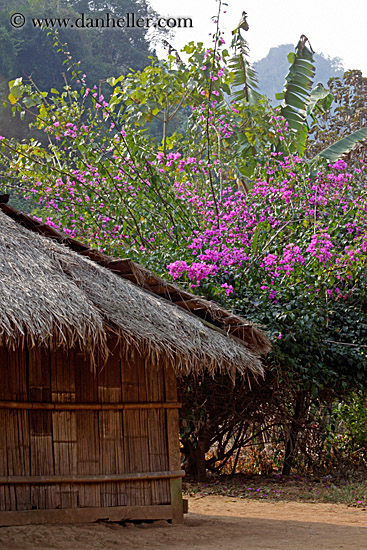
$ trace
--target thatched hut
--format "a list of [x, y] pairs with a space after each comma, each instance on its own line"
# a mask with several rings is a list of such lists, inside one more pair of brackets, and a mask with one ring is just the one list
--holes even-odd
[[181, 471], [178, 438], [178, 411], [176, 375], [181, 373], [223, 370], [261, 375], [262, 366], [258, 355], [268, 349], [268, 340], [258, 328], [215, 305], [192, 295], [166, 282], [129, 260], [114, 260], [71, 239], [19, 212], [6, 204], [0, 204], [0, 424], [0, 525], [51, 522], [93, 521], [103, 517], [111, 520], [162, 519], [182, 520]]

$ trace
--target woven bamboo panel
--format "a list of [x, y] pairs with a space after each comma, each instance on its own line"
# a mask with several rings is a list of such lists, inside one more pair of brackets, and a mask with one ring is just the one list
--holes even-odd
[[[174, 443], [178, 454], [177, 414], [176, 405], [177, 398], [175, 377], [171, 368], [160, 368], [135, 354], [128, 356], [116, 338], [111, 338], [110, 348], [113, 352], [105, 365], [102, 358], [96, 357], [95, 368], [80, 350], [20, 349], [13, 351], [0, 348], [0, 464], [0, 478], [7, 479], [12, 476], [30, 478], [31, 482], [17, 483], [0, 483], [0, 511], [94, 509], [151, 506], [171, 504], [172, 481], [167, 477], [166, 472], [180, 470], [179, 461], [172, 459]], [[112, 479], [115, 474], [139, 474], [161, 472], [162, 478], [137, 480], [130, 478], [125, 480]], [[75, 476], [89, 476], [88, 481], [69, 482]], [[35, 482], [38, 476], [47, 476], [47, 483]], [[102, 481], [97, 476], [112, 475], [111, 481]], [[166, 403], [173, 408], [166, 410]], [[49, 483], [54, 475], [55, 483]]]

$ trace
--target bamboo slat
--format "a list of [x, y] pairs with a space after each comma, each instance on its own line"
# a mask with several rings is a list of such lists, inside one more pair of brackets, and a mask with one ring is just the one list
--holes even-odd
[[122, 383], [121, 378], [120, 353], [120, 347], [117, 336], [111, 336], [109, 340], [109, 346], [112, 351], [109, 357], [107, 365], [104, 365], [102, 359], [99, 360], [102, 366], [98, 370], [98, 402], [102, 404], [105, 403], [120, 403], [122, 400], [122, 392], [121, 387]]
[[[139, 418], [140, 436], [140, 440], [135, 440], [135, 444], [137, 444], [140, 450], [141, 461], [140, 462], [140, 471], [145, 472], [150, 470], [149, 450], [148, 427], [148, 415], [152, 412], [147, 410], [138, 411]], [[152, 483], [147, 481], [142, 483], [141, 490], [142, 499], [141, 503], [144, 505], [152, 505]]]
[[[124, 456], [123, 441], [122, 418], [121, 410], [117, 409], [104, 410], [99, 413], [99, 434], [101, 454], [100, 467], [100, 474], [116, 474], [124, 472]], [[112, 351], [107, 365], [98, 370], [98, 399], [100, 403], [120, 403], [122, 398], [121, 382], [120, 348], [119, 343], [116, 336], [110, 337], [109, 346]], [[100, 497], [102, 506], [110, 507], [118, 505], [121, 502], [126, 502], [126, 495], [123, 483], [110, 483], [106, 482], [100, 486]]]
[[141, 403], [137, 402], [133, 403], [59, 403], [33, 402], [9, 401], [0, 401], [0, 409], [40, 410], [71, 411], [86, 411], [91, 410], [98, 411], [117, 410], [160, 409], [170, 409], [181, 408], [183, 404], [176, 402], [171, 403], [163, 402], [157, 402]]
[[97, 370], [92, 367], [90, 359], [79, 349], [77, 349], [69, 352], [72, 354], [75, 371], [75, 404], [79, 403], [84, 405], [91, 404], [98, 405], [98, 395], [97, 374]]
[[[0, 441], [0, 472], [5, 474], [22, 475], [29, 475], [29, 444], [28, 411], [10, 411], [0, 415], [0, 428], [1, 432]], [[0, 398], [21, 400], [27, 400], [27, 373], [24, 349], [20, 347], [15, 350], [0, 347], [1, 360], [0, 379]], [[30, 487], [6, 488], [0, 489], [0, 509], [14, 509], [15, 506], [22, 510], [31, 508]]]
[[0, 401], [0, 409], [13, 409], [47, 411], [116, 411], [140, 409], [180, 409], [183, 405], [180, 403], [109, 403], [42, 403], [22, 401]]
[[[136, 467], [140, 472], [150, 471], [149, 451], [148, 428], [148, 417], [151, 411], [147, 409], [139, 409], [135, 415], [135, 423], [136, 435], [129, 441], [133, 446], [134, 452], [140, 452], [139, 461], [136, 461]], [[146, 378], [146, 373], [149, 368], [144, 357], [136, 357], [135, 362], [138, 378], [138, 399], [140, 403], [152, 402], [156, 400], [151, 398], [149, 392], [150, 388]], [[152, 505], [152, 481], [144, 481], [139, 483], [140, 499], [140, 503], [137, 499], [134, 504]]]
[[[55, 411], [52, 414], [53, 446], [53, 456], [55, 472], [55, 476], [62, 475], [77, 475], [78, 470], [77, 465], [77, 443], [76, 412], [73, 410]], [[75, 402], [75, 367], [73, 353], [70, 349], [69, 353], [62, 349], [56, 349], [51, 356], [51, 380], [52, 402]], [[74, 508], [78, 506], [79, 500], [79, 496], [78, 492], [71, 483], [59, 486], [57, 491], [60, 499], [60, 508]]]
[[[0, 476], [4, 476], [8, 473], [7, 468], [7, 454], [6, 450], [7, 420], [8, 415], [8, 411], [0, 411], [0, 426], [4, 426], [4, 429], [0, 429]], [[0, 486], [0, 512], [11, 508], [7, 508], [7, 504], [9, 488], [5, 486]], [[2, 373], [0, 368], [0, 382], [2, 382]]]
[[[142, 471], [141, 466], [141, 453], [139, 449], [138, 439], [139, 435], [139, 411], [136, 409], [128, 409], [123, 411], [123, 435], [124, 457], [124, 471], [128, 473], [137, 473]], [[132, 403], [137, 403], [141, 402], [141, 391], [140, 384], [144, 384], [142, 377], [142, 371], [145, 375], [144, 367], [141, 363], [141, 359], [136, 353], [130, 357], [122, 359], [121, 364], [122, 394], [122, 401], [129, 401]], [[140, 505], [143, 498], [143, 485], [140, 481], [133, 485], [126, 486], [127, 504], [130, 506]]]
[[88, 476], [76, 475], [33, 476], [0, 476], [0, 484], [8, 485], [9, 484], [15, 485], [20, 484], [38, 484], [67, 483], [102, 483], [116, 481], [123, 481], [130, 482], [155, 479], [178, 479], [185, 476], [185, 472], [181, 469], [176, 471], [168, 471], [121, 474], [92, 475]]
[[[3, 429], [0, 429], [0, 476], [4, 476], [8, 473], [7, 468], [7, 456], [6, 445], [7, 425], [8, 411], [0, 410], [0, 425]], [[6, 363], [6, 348], [0, 346], [1, 359], [0, 378], [0, 399], [7, 399], [8, 395], [6, 391], [6, 369], [7, 371]], [[7, 504], [9, 488], [4, 486], [0, 486], [0, 511], [8, 510]]]
[[[89, 408], [84, 408], [85, 403], [90, 404], [96, 404], [98, 401], [98, 370], [91, 368], [90, 360], [87, 360], [84, 354], [77, 350], [75, 353], [75, 360], [76, 378], [75, 391], [77, 404], [81, 403], [83, 407], [76, 407], [77, 454], [77, 471], [78, 475], [96, 475], [100, 473], [100, 464], [99, 419], [98, 409], [93, 407]], [[100, 489], [100, 485], [95, 484], [78, 484], [79, 498], [79, 506], [84, 508], [101, 506]]]
[[77, 440], [76, 415], [74, 412], [66, 411], [55, 411], [52, 413], [53, 433], [53, 447], [54, 453], [55, 475], [62, 474], [77, 474]]
[[29, 395], [28, 401], [33, 402], [51, 402], [51, 382], [50, 359], [49, 352], [39, 347], [28, 350], [28, 383], [29, 387], [28, 391]]
[[[18, 425], [17, 430], [18, 441], [17, 442], [17, 451], [19, 454], [19, 462], [17, 468], [17, 474], [24, 476], [30, 475], [30, 451], [29, 428], [29, 411], [17, 411], [17, 421]], [[31, 509], [31, 492], [30, 487], [19, 487], [16, 488], [16, 494], [17, 510], [24, 510]]]
[[[181, 461], [178, 443], [179, 439], [179, 422], [178, 409], [166, 410], [167, 433], [168, 457], [169, 469], [175, 470], [181, 468]], [[170, 480], [170, 492], [172, 511], [172, 522], [179, 523], [183, 522], [182, 482], [181, 477]], [[165, 375], [165, 385], [166, 401], [177, 401], [177, 387], [176, 378], [172, 366], [167, 366], [164, 371]]]
[[[100, 452], [98, 418], [98, 412], [94, 411], [78, 411], [76, 417], [77, 425], [77, 459], [78, 475], [95, 475], [99, 474]], [[97, 507], [101, 506], [100, 491], [100, 487], [93, 485], [83, 485], [79, 487], [79, 505], [82, 507]]]
[[[152, 470], [168, 469], [167, 450], [167, 431], [164, 411], [155, 410], [150, 412], [148, 425], [149, 457], [151, 471]], [[147, 364], [146, 375], [146, 383], [148, 395], [148, 399], [152, 401], [165, 401], [164, 378], [163, 369], [153, 368]], [[162, 504], [170, 502], [169, 493], [169, 482], [160, 480], [156, 482], [152, 482], [152, 504]]]
[[67, 352], [61, 348], [58, 348], [51, 353], [51, 380], [52, 402], [57, 403], [75, 402], [75, 365], [73, 361], [73, 354], [71, 350]]
[[[9, 475], [14, 475], [17, 469], [16, 466], [16, 451], [15, 447], [16, 443], [16, 413], [9, 410], [6, 421], [8, 428], [6, 439], [6, 451], [7, 471]], [[16, 495], [14, 487], [9, 487], [8, 493], [7, 498], [8, 496], [8, 509], [12, 510], [15, 504], [16, 506]]]
[[[149, 411], [148, 428], [149, 453], [150, 471], [168, 470], [167, 443], [167, 436], [165, 416], [164, 411], [160, 410]], [[160, 480], [156, 482], [152, 480], [152, 504], [164, 504], [170, 502], [169, 491], [169, 482]]]
[[[101, 455], [100, 466], [100, 473], [105, 475], [123, 472], [123, 457], [122, 434], [122, 420], [120, 411], [101, 411], [99, 414], [99, 435]], [[118, 500], [117, 495], [117, 489], [121, 489], [121, 487], [117, 488], [115, 484], [109, 483], [107, 478], [105, 484], [100, 489], [101, 493], [101, 506], [115, 506]]]
[[[54, 454], [53, 444], [52, 415], [51, 411], [43, 411], [35, 410], [29, 412], [30, 440], [30, 475], [55, 475], [53, 456]], [[39, 347], [35, 347], [28, 350], [29, 401], [48, 402], [51, 400], [51, 367], [49, 350]], [[60, 506], [60, 500], [57, 487], [48, 485], [43, 487], [31, 486], [31, 507], [36, 509], [53, 508]]]
[[19, 400], [17, 401], [27, 400], [27, 376], [24, 350], [20, 349], [12, 350], [0, 345], [1, 369], [0, 400], [4, 399], [11, 400]]
[[138, 358], [135, 354], [127, 358], [123, 356], [121, 360], [121, 369], [122, 391], [122, 402], [124, 403], [139, 404], [139, 381], [138, 362]]
[[168, 520], [172, 519], [172, 515], [171, 506], [168, 505], [164, 506], [124, 506], [108, 508], [63, 509], [51, 510], [34, 510], [15, 512], [12, 511], [0, 512], [0, 525], [5, 526], [15, 525], [44, 524], [89, 523], [97, 521], [101, 519], [113, 521], [148, 520], [160, 520], [164, 519]]

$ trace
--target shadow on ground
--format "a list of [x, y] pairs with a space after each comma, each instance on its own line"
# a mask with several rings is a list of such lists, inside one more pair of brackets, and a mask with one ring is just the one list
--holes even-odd
[[155, 524], [127, 525], [98, 523], [94, 524], [6, 527], [0, 528], [0, 550], [6, 550], [100, 550], [122, 548], [126, 550], [154, 549], [199, 550], [233, 549], [258, 550], [301, 550], [367, 549], [367, 512], [340, 505], [293, 503], [282, 502], [276, 503], [232, 500], [216, 496], [190, 500], [189, 506], [192, 511], [186, 517], [184, 525], [170, 525], [165, 522]]

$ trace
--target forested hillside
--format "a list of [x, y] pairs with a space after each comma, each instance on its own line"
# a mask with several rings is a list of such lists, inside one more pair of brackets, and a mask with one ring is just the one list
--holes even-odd
[[[19, 77], [31, 76], [41, 90], [48, 90], [62, 87], [65, 83], [65, 75], [67, 68], [63, 63], [65, 57], [53, 47], [54, 39], [47, 32], [33, 27], [31, 18], [47, 17], [51, 18], [76, 17], [82, 13], [97, 17], [107, 11], [116, 18], [125, 16], [129, 12], [134, 12], [138, 16], [145, 16], [152, 11], [146, 0], [96, 0], [92, 2], [85, 0], [24, 0], [17, 2], [16, 11], [26, 17], [26, 24], [21, 28], [13, 28], [10, 23], [10, 16], [16, 9], [12, 0], [0, 0], [0, 93], [2, 98], [8, 94], [8, 82]], [[66, 43], [74, 62], [81, 61], [83, 70], [87, 76], [87, 83], [92, 86], [113, 75], [126, 74], [129, 69], [141, 70], [150, 63], [149, 56], [156, 55], [148, 39], [148, 29], [144, 28], [125, 29], [111, 28], [66, 29], [61, 27], [58, 31], [61, 42]], [[30, 132], [27, 127], [28, 118], [24, 122], [11, 116], [11, 111], [0, 106], [0, 129], [9, 136], [19, 137]]]
[[[258, 76], [259, 88], [260, 92], [270, 98], [272, 103], [275, 104], [281, 103], [275, 99], [275, 94], [282, 91], [285, 79], [289, 66], [287, 55], [294, 50], [294, 44], [285, 44], [271, 48], [267, 56], [253, 64]], [[315, 83], [321, 82], [326, 86], [330, 77], [342, 77], [344, 72], [341, 59], [327, 57], [323, 54], [315, 53], [314, 58], [316, 71], [315, 78]]]

